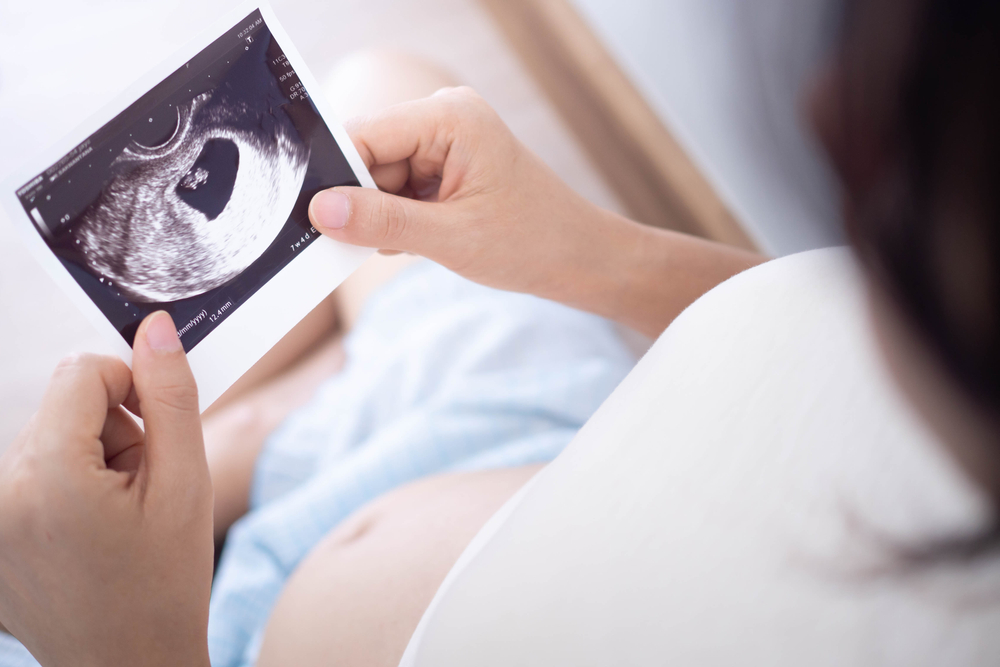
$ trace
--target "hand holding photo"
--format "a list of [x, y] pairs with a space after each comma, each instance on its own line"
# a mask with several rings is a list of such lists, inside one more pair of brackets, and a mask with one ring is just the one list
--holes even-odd
[[320, 236], [308, 223], [308, 203], [317, 192], [340, 185], [376, 187], [345, 132], [309, 91], [319, 89], [267, 5], [253, 5], [221, 21], [206, 37], [190, 45], [49, 153], [27, 165], [4, 185], [3, 203], [38, 259], [130, 363], [132, 341], [144, 316], [161, 309], [171, 314], [198, 381], [203, 409], [208, 406], [370, 255], [371, 251], [341, 245]]

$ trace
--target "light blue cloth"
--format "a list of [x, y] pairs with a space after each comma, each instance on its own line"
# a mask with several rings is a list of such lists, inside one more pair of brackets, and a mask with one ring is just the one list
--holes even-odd
[[[376, 497], [402, 484], [436, 473], [517, 466], [551, 461], [636, 363], [610, 322], [530, 296], [495, 291], [474, 284], [426, 261], [407, 270], [370, 300], [354, 330], [345, 342], [347, 357], [345, 369], [321, 387], [311, 402], [289, 418], [267, 441], [257, 463], [251, 494], [251, 512], [231, 529], [214, 585], [209, 621], [209, 644], [213, 667], [244, 667], [255, 663], [265, 623], [286, 579], [311, 549], [346, 517]], [[11, 667], [36, 663], [16, 661], [18, 653], [0, 642], [0, 666]]]
[[4, 667], [39, 667], [39, 665], [25, 648], [14, 638], [4, 633], [0, 632], [0, 664]]

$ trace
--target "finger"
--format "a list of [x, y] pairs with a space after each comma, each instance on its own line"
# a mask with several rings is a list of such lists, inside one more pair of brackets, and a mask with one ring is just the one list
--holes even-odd
[[437, 131], [437, 124], [432, 115], [427, 112], [427, 100], [418, 100], [392, 106], [377, 113], [352, 119], [344, 125], [364, 164], [370, 171], [377, 166], [398, 163], [407, 163], [409, 159], [415, 155], [422, 142], [435, 135]]
[[418, 195], [413, 190], [408, 183], [402, 187], [399, 191], [395, 193], [397, 196], [409, 199], [419, 199]]
[[384, 192], [395, 194], [402, 197], [420, 199], [426, 201], [436, 200], [442, 181], [439, 175], [422, 176], [410, 170], [408, 162], [399, 162], [388, 165], [377, 165], [371, 169], [371, 174], [379, 189]]
[[78, 355], [63, 360], [54, 373], [35, 421], [49, 437], [37, 439], [54, 450], [64, 450], [74, 448], [83, 453], [98, 456], [104, 461], [103, 449], [100, 440], [109, 409], [120, 405], [128, 395], [132, 385], [132, 377], [127, 366], [119, 359], [89, 355]]
[[368, 168], [409, 160], [411, 168], [419, 174], [429, 175], [440, 171], [455, 137], [454, 127], [482, 100], [468, 88], [443, 90], [431, 97], [395, 105], [374, 114], [356, 119], [347, 124], [347, 129], [354, 145]]
[[106, 461], [111, 461], [125, 450], [143, 442], [144, 432], [120, 405], [112, 408], [108, 411], [100, 438], [104, 446], [104, 457]]
[[151, 483], [159, 478], [166, 481], [183, 479], [186, 475], [200, 475], [203, 471], [207, 473], [196, 384], [173, 322], [167, 313], [160, 311], [147, 317], [140, 326], [133, 347], [133, 377], [146, 433], [145, 442], [145, 470]]
[[134, 384], [128, 395], [122, 404], [127, 410], [140, 419], [142, 419], [141, 408]]
[[457, 208], [449, 204], [428, 203], [401, 197], [366, 188], [337, 188], [318, 193], [310, 203], [309, 215], [311, 222], [321, 233], [342, 242], [367, 247], [410, 252], [440, 261], [440, 250], [449, 240], [450, 217]]
[[386, 192], [399, 194], [401, 189], [406, 186], [410, 178], [410, 167], [408, 161], [401, 161], [395, 163], [383, 165], [375, 165], [371, 167], [370, 172], [378, 188]]
[[143, 459], [145, 447], [143, 442], [138, 442], [120, 452], [114, 457], [105, 462], [108, 469], [117, 472], [133, 475], [137, 474], [141, 467]]

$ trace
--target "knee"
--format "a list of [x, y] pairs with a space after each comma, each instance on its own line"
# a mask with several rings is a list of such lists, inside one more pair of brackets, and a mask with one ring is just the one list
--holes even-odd
[[387, 50], [367, 50], [353, 53], [339, 61], [324, 79], [323, 89], [334, 110], [341, 119], [370, 114], [393, 105], [429, 96], [440, 89], [457, 85], [457, 80], [448, 72], [436, 64], [416, 56]]

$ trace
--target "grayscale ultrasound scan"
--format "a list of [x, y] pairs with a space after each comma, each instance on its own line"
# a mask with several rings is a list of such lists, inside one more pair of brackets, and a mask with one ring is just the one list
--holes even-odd
[[304, 179], [310, 150], [279, 105], [275, 112], [269, 99], [243, 100], [223, 90], [206, 92], [177, 107], [177, 127], [168, 142], [158, 146], [145, 146], [133, 140], [112, 164], [113, 177], [72, 233], [84, 253], [84, 261], [92, 271], [113, 280], [136, 301], [153, 302], [174, 301], [202, 294], [229, 281], [262, 255], [280, 231], [297, 198]]
[[18, 190], [19, 199], [47, 244], [130, 344], [140, 321], [149, 313], [163, 308], [173, 315], [186, 349], [192, 348], [318, 236], [308, 223], [308, 202], [317, 191], [339, 185], [358, 185], [351, 168], [258, 11], [254, 12], [47, 170]]

